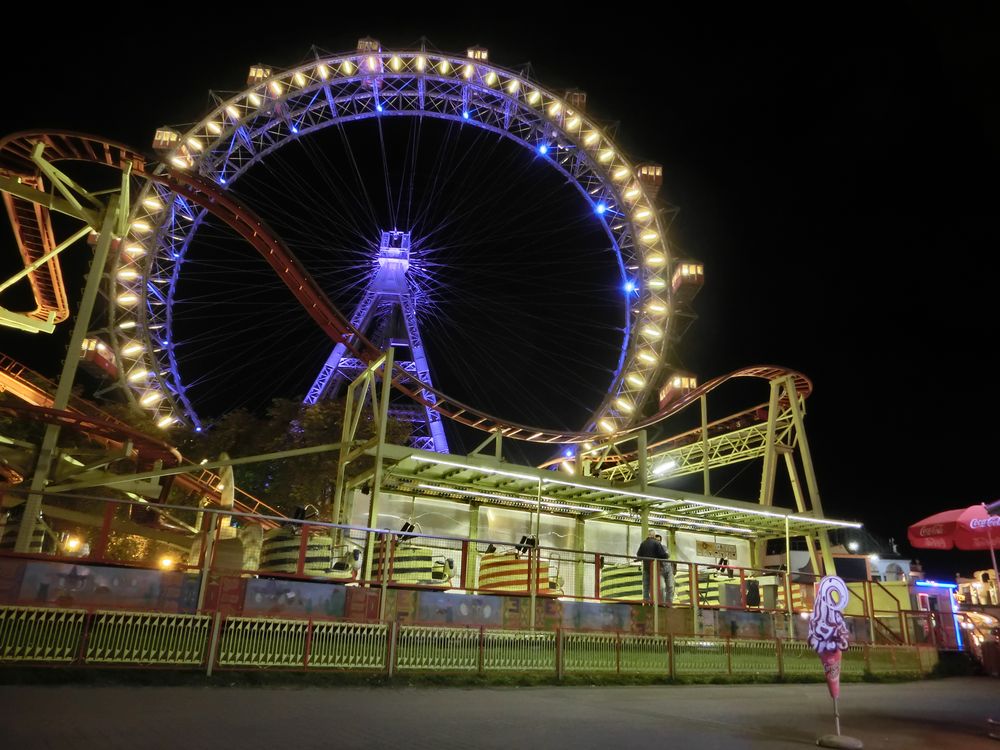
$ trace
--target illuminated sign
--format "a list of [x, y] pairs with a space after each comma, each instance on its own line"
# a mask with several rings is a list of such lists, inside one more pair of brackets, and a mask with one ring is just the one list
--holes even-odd
[[915, 582], [917, 586], [932, 587], [939, 588], [952, 589], [956, 589], [958, 585], [953, 584], [931, 581], [922, 580]]
[[698, 540], [696, 543], [696, 555], [704, 557], [715, 558], [738, 559], [738, 554], [737, 545]]

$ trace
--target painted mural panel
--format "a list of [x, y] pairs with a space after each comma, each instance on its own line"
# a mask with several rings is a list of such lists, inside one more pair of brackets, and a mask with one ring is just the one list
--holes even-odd
[[492, 596], [459, 595], [440, 592], [423, 591], [418, 593], [418, 604], [417, 617], [420, 624], [482, 626], [498, 627], [503, 624], [502, 597]]
[[575, 601], [559, 602], [562, 606], [562, 627], [573, 630], [604, 631], [632, 632], [631, 605]]
[[292, 618], [343, 617], [345, 609], [345, 587], [338, 584], [276, 579], [247, 579], [242, 613], [249, 616], [287, 617]]
[[197, 575], [181, 572], [42, 561], [29, 561], [25, 565], [17, 603], [29, 605], [36, 604], [66, 606], [144, 610], [151, 609], [166, 612], [193, 612], [197, 605], [199, 579]]

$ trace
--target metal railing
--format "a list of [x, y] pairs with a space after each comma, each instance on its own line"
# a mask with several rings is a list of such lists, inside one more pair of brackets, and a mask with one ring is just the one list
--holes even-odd
[[[43, 505], [43, 545], [30, 555], [0, 551], [0, 559], [65, 563], [51, 583], [22, 599], [17, 591], [0, 604], [74, 606], [95, 610], [146, 610], [158, 616], [185, 614], [213, 615], [222, 605], [208, 590], [221, 580], [268, 579], [358, 586], [372, 590], [376, 610], [354, 620], [385, 620], [389, 588], [558, 599], [567, 602], [643, 603], [682, 608], [685, 631], [679, 630], [674, 616], [669, 631], [700, 633], [699, 610], [754, 612], [772, 616], [772, 624], [760, 634], [783, 633], [802, 640], [806, 625], [799, 617], [786, 617], [812, 610], [816, 576], [799, 572], [679, 561], [643, 560], [633, 556], [484, 539], [472, 539], [287, 519], [219, 509], [86, 497], [48, 496]], [[881, 582], [851, 582], [858, 613], [846, 616], [854, 642], [956, 648], [962, 637], [950, 613], [909, 611]], [[100, 581], [123, 567], [156, 577], [149, 590], [183, 592], [173, 600], [173, 612], [157, 598], [117, 600]], [[253, 634], [226, 630], [218, 635], [227, 643], [220, 665], [237, 658], [252, 666], [256, 663], [233, 645]], [[326, 629], [295, 635], [289, 650], [297, 654], [301, 639], [327, 637]], [[340, 620], [340, 612], [309, 611], [312, 621]], [[518, 627], [536, 629], [534, 604], [524, 607], [529, 616]], [[665, 633], [664, 616], [647, 625], [647, 633]], [[589, 658], [582, 644], [580, 653], [568, 653], [569, 661]], [[668, 598], [665, 570], [672, 572], [673, 594]], [[875, 608], [876, 601], [891, 602], [892, 610]], [[737, 668], [751, 657], [742, 653], [736, 655]], [[152, 623], [142, 626], [155, 633]]]
[[[723, 675], [773, 677], [801, 675], [822, 676], [823, 668], [815, 654], [803, 642], [762, 639], [745, 640], [691, 636], [647, 636], [622, 633], [591, 633], [563, 630], [537, 631], [417, 626], [230, 616], [154, 615], [150, 613], [0, 606], [0, 663], [41, 664], [55, 662], [80, 666], [164, 666], [213, 669], [332, 669], [378, 671], [432, 671], [452, 673], [534, 672], [555, 674], [648, 674], [670, 677]], [[843, 674], [924, 674], [935, 667], [937, 650], [925, 647], [857, 644], [845, 651], [842, 666]]]
[[85, 610], [29, 607], [0, 607], [0, 661], [13, 662], [70, 662], [77, 658], [86, 614]]
[[556, 658], [557, 652], [555, 646], [557, 636], [555, 632], [485, 629], [482, 634], [483, 638], [483, 649], [482, 670], [487, 671], [552, 671], [556, 669]]
[[211, 618], [203, 615], [164, 614], [111, 611], [96, 611], [90, 616], [86, 644], [86, 661], [92, 663], [132, 663], [174, 665], [198, 665], [204, 662]]
[[[192, 507], [126, 500], [49, 495], [44, 501], [40, 548], [29, 554], [0, 553], [6, 556], [153, 569], [350, 583], [379, 588], [416, 588], [563, 598], [574, 600], [655, 603], [668, 606], [778, 612], [811, 609], [813, 584], [804, 574], [770, 569], [636, 558], [630, 555], [513, 543], [501, 540], [473, 539], [304, 521], [204, 507]], [[673, 596], [668, 596], [667, 578], [673, 579]], [[16, 532], [16, 521], [5, 527], [8, 533]]]

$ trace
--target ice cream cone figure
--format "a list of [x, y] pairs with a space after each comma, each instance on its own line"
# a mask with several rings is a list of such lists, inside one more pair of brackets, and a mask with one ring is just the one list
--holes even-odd
[[835, 700], [839, 698], [840, 690], [840, 678], [842, 653], [839, 649], [820, 654], [820, 659], [823, 665], [827, 684], [831, 697]]
[[861, 741], [841, 734], [838, 701], [840, 693], [840, 682], [842, 654], [848, 647], [848, 632], [842, 613], [847, 605], [849, 593], [845, 582], [837, 576], [827, 576], [821, 580], [817, 588], [815, 606], [810, 618], [808, 639], [811, 646], [817, 653], [822, 663], [828, 688], [834, 704], [835, 735], [826, 735], [818, 739], [817, 744], [824, 747], [847, 748], [863, 748]]

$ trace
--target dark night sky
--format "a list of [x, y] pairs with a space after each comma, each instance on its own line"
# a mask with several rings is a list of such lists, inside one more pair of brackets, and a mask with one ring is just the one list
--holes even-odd
[[[491, 60], [511, 68], [531, 60], [536, 78], [551, 89], [577, 86], [588, 91], [590, 114], [619, 122], [619, 142], [633, 158], [657, 160], [665, 166], [664, 200], [678, 209], [671, 231], [676, 251], [705, 261], [709, 281], [696, 302], [700, 318], [680, 348], [684, 363], [704, 380], [747, 364], [776, 363], [799, 369], [815, 381], [807, 423], [827, 514], [862, 519], [874, 533], [904, 540], [906, 525], [937, 510], [995, 499], [994, 446], [983, 435], [1000, 417], [988, 360], [996, 329], [989, 259], [997, 247], [999, 115], [997, 21], [971, 4], [951, 18], [911, 6], [894, 14], [749, 11], [738, 17], [713, 6], [700, 14], [668, 8], [662, 25], [594, 13], [585, 21], [547, 5], [519, 21], [510, 10], [484, 21], [424, 18], [350, 20], [335, 14], [310, 19], [305, 10], [244, 17], [233, 10], [134, 16], [56, 18], [54, 31], [78, 34], [57, 47], [25, 40], [5, 41], [3, 133], [40, 126], [91, 131], [146, 148], [157, 125], [196, 120], [208, 107], [207, 91], [242, 89], [249, 64], [260, 61], [287, 68], [305, 57], [311, 44], [333, 51], [351, 49], [359, 36], [372, 34], [387, 47], [413, 45], [423, 34], [440, 50], [459, 52], [476, 43], [490, 48]], [[0, 348], [41, 368], [53, 358], [44, 341], [0, 331]], [[955, 556], [920, 554], [925, 567], [940, 577], [986, 565], [981, 555]]]

